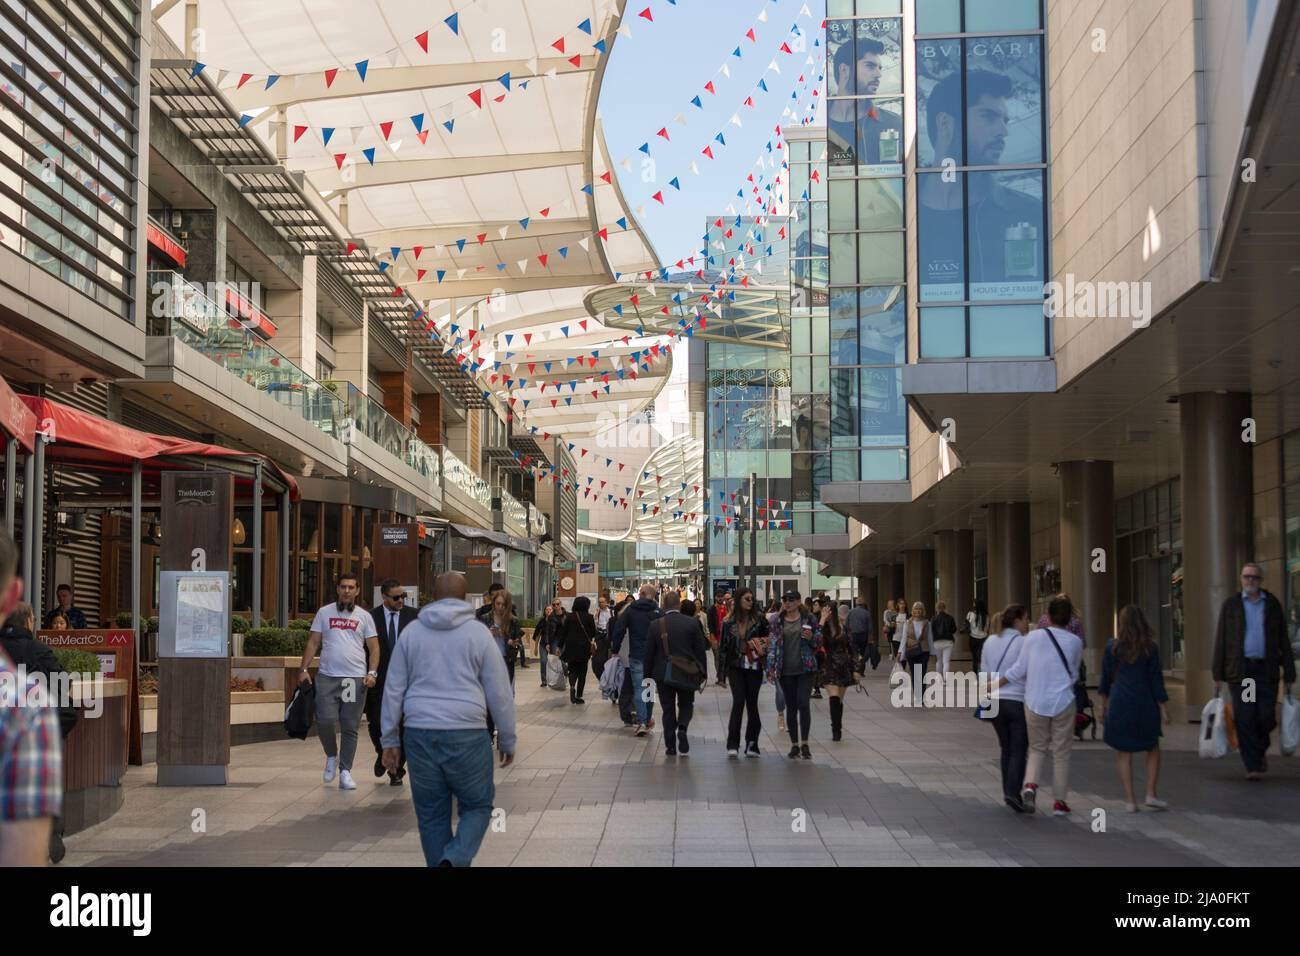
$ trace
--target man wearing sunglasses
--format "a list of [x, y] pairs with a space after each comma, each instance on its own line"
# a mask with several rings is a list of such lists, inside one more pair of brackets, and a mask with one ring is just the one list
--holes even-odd
[[[382, 603], [371, 611], [380, 642], [380, 660], [375, 687], [367, 695], [365, 709], [369, 734], [377, 754], [374, 770], [377, 778], [385, 773], [382, 757], [381, 725], [384, 682], [395, 645], [402, 631], [418, 618], [418, 609], [407, 606], [406, 593], [398, 579], [388, 578], [380, 584]], [[390, 786], [400, 786], [405, 774], [405, 750], [399, 750], [398, 770], [389, 772]]]
[[1269, 746], [1269, 735], [1276, 725], [1277, 684], [1280, 673], [1288, 691], [1295, 680], [1295, 663], [1281, 604], [1275, 596], [1262, 588], [1262, 568], [1251, 561], [1241, 568], [1241, 593], [1232, 594], [1222, 605], [1218, 621], [1212, 667], [1216, 695], [1226, 681], [1231, 691], [1233, 712], [1240, 752], [1250, 781], [1259, 781], [1267, 769], [1266, 753]]

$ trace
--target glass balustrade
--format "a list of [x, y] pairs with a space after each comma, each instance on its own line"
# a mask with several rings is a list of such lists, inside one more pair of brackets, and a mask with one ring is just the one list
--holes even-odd
[[170, 335], [270, 396], [280, 404], [293, 408], [302, 418], [326, 434], [342, 439], [348, 412], [346, 403], [333, 391], [310, 376], [268, 343], [243, 326], [216, 303], [197, 285], [174, 272], [153, 271], [148, 274], [151, 302], [147, 331], [151, 335]]
[[479, 476], [447, 448], [442, 447], [444, 487], [454, 487], [477, 502], [487, 511], [491, 511], [492, 493], [489, 484]]
[[347, 383], [347, 401], [353, 417], [354, 427], [372, 441], [422, 475], [436, 482], [440, 481], [441, 463], [438, 451], [422, 441], [410, 430], [405, 427], [378, 402], [364, 394], [351, 383]]
[[512, 525], [517, 532], [524, 535], [528, 534], [528, 509], [524, 504], [503, 490], [499, 493], [501, 502], [501, 508], [504, 520], [508, 525]]

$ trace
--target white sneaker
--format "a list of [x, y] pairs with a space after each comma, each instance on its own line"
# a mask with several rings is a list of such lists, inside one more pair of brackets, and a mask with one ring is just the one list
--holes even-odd
[[728, 749], [727, 753], [729, 757], [738, 757], [739, 753], [738, 749]]
[[1169, 805], [1165, 800], [1152, 796], [1147, 796], [1144, 802], [1144, 806], [1151, 809], [1160, 811], [1167, 810]]
[[331, 783], [334, 779], [336, 775], [337, 757], [328, 757], [326, 761], [323, 777], [324, 783]]
[[355, 790], [357, 786], [348, 770], [344, 769], [339, 773], [339, 786], [341, 790]]

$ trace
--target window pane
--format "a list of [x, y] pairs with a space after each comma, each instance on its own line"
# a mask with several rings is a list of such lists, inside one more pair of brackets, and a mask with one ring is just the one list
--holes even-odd
[[847, 518], [832, 511], [820, 510], [813, 513], [813, 533], [841, 534], [847, 532]]
[[791, 318], [792, 326], [792, 355], [806, 355], [811, 353], [811, 341], [810, 318], [796, 316]]
[[962, 46], [961, 41], [955, 39], [916, 41], [917, 97], [917, 167], [940, 167], [947, 160], [956, 165], [963, 165], [962, 144], [963, 112], [960, 108], [961, 92], [960, 70]]
[[858, 294], [856, 289], [838, 289], [832, 291], [830, 315], [830, 360], [832, 365], [854, 365], [858, 363]]
[[858, 201], [856, 219], [856, 228], [861, 230], [902, 229], [904, 225], [903, 181], [899, 179], [868, 179], [857, 181], [857, 195]]
[[965, 309], [961, 307], [919, 309], [920, 323], [920, 349], [922, 358], [952, 358], [965, 357], [966, 351]]
[[792, 388], [795, 393], [805, 393], [811, 390], [811, 358], [805, 356], [792, 358]]
[[897, 174], [902, 172], [902, 99], [829, 100], [827, 116], [827, 143], [830, 167], [855, 168], [860, 175]]
[[970, 317], [971, 357], [1039, 357], [1045, 353], [1045, 321], [1042, 307], [1037, 305], [971, 306]]
[[978, 33], [992, 32], [1002, 30], [1037, 29], [1041, 26], [1040, 17], [1040, 0], [966, 0], [966, 17], [965, 32]]
[[831, 372], [830, 381], [830, 390], [831, 410], [830, 419], [832, 447], [858, 447], [858, 371], [854, 369], [836, 369]]
[[847, 17], [853, 15], [853, 0], [827, 0], [826, 12], [828, 17]]
[[919, 299], [924, 302], [943, 302], [960, 301], [965, 298], [965, 224], [964, 217], [963, 174], [955, 174], [955, 182], [945, 182], [942, 173], [918, 174], [917, 192]]
[[862, 446], [906, 445], [906, 405], [903, 398], [901, 385], [902, 371], [896, 368], [861, 369]]
[[811, 317], [812, 339], [812, 353], [816, 355], [826, 354], [829, 350], [829, 342], [828, 319], [826, 315], [815, 315]]
[[859, 256], [858, 279], [865, 284], [902, 283], [904, 276], [904, 248], [903, 233], [863, 234], [858, 236], [858, 248]]
[[857, 228], [858, 215], [855, 203], [855, 180], [832, 180], [829, 186], [829, 224], [831, 229], [838, 231], [850, 231]]
[[917, 22], [917, 32], [922, 34], [955, 33], [961, 31], [961, 0], [916, 0]]
[[971, 299], [1042, 299], [1044, 282], [1043, 201], [1043, 175], [1039, 170], [968, 174], [970, 211], [968, 231]]
[[865, 365], [902, 364], [906, 362], [906, 334], [905, 291], [903, 285], [893, 286], [876, 286], [860, 290], [859, 301], [859, 312], [860, 362]]
[[967, 165], [1007, 165], [1043, 162], [1041, 102], [1041, 38], [1036, 36], [967, 39], [966, 105]]
[[871, 449], [861, 451], [861, 481], [879, 481], [902, 480], [907, 478], [906, 449]]
[[857, 237], [852, 234], [835, 234], [830, 237], [830, 259], [831, 265], [830, 278], [831, 284], [853, 284], [857, 282]]

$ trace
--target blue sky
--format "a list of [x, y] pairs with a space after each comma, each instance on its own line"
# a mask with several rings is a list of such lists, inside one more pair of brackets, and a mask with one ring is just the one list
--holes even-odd
[[[625, 16], [633, 35], [616, 39], [603, 83], [599, 107], [612, 160], [629, 208], [647, 207], [640, 219], [662, 261], [674, 260], [700, 247], [706, 217], [722, 214], [731, 201], [743, 208], [736, 194], [763, 151], [790, 100], [809, 53], [821, 54], [812, 44], [822, 36], [825, 0], [676, 0], [629, 0]], [[804, 35], [805, 48], [790, 55], [778, 51], [796, 21]], [[644, 182], [642, 143], [649, 143], [655, 182]], [[755, 94], [753, 109], [741, 105], [765, 74], [769, 92]], [[769, 21], [755, 25], [756, 43], [746, 39], [745, 32], [765, 8]], [[636, 15], [648, 4], [655, 19], [651, 24]], [[710, 96], [703, 87], [712, 78], [718, 95]], [[711, 143], [716, 158], [710, 161], [701, 151]], [[661, 190], [666, 203], [662, 206], [650, 197]], [[721, 131], [727, 144], [722, 148], [712, 138]], [[775, 57], [781, 74], [765, 70]], [[668, 180], [678, 176], [682, 189], [674, 191]], [[630, 173], [619, 164], [625, 157], [633, 160]], [[731, 68], [729, 78], [716, 71], [725, 63]], [[688, 120], [685, 126], [672, 122], [679, 112]], [[813, 16], [798, 16], [805, 1]], [[691, 160], [698, 162], [699, 177], [689, 170]], [[656, 135], [665, 126], [671, 141]], [[690, 103], [699, 94], [703, 110]], [[729, 122], [738, 113], [743, 127]], [[743, 55], [738, 59], [732, 54], [738, 45]]]

